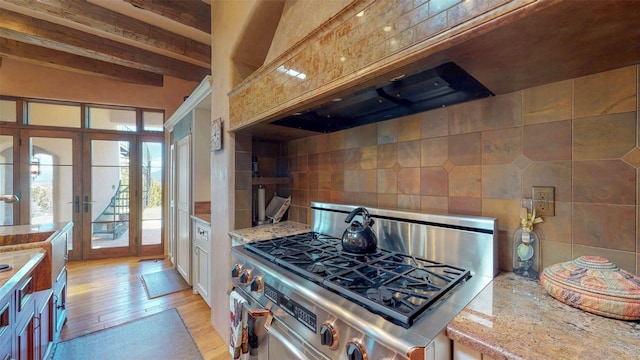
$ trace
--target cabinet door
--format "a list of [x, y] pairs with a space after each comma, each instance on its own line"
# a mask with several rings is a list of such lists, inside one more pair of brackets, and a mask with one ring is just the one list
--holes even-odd
[[45, 359], [48, 355], [50, 345], [52, 345], [53, 337], [53, 310], [54, 304], [52, 291], [44, 291], [43, 300], [39, 306], [37, 318], [38, 322], [35, 331], [35, 344], [36, 354], [35, 352], [36, 359]]
[[193, 250], [192, 257], [192, 272], [193, 292], [197, 295], [199, 292], [199, 284], [200, 280], [199, 275], [199, 261], [198, 254], [201, 240], [199, 230], [201, 230], [197, 221], [192, 219], [192, 231], [191, 229], [192, 244], [191, 246]]
[[53, 314], [52, 321], [53, 337], [52, 339], [55, 343], [58, 339], [62, 328], [66, 320], [67, 314], [66, 306], [67, 296], [67, 273], [65, 268], [59, 276], [54, 288], [53, 299], [53, 309], [52, 307]]
[[210, 306], [210, 262], [209, 257], [210, 255], [206, 247], [201, 246], [198, 243], [197, 250], [198, 266], [197, 270], [198, 274], [198, 282], [196, 285], [198, 291], [208, 305]]
[[11, 325], [12, 325], [12, 309], [11, 296], [7, 295], [6, 297], [0, 300], [0, 360], [10, 359], [12, 354], [12, 347], [13, 337]]
[[34, 311], [32, 311], [26, 315], [24, 321], [17, 327], [15, 335], [16, 337], [16, 347], [14, 357], [17, 360], [31, 360], [36, 359], [34, 348], [34, 338], [35, 322]]
[[493, 360], [492, 358], [475, 350], [470, 347], [465, 345], [458, 342], [453, 342], [453, 350], [454, 348], [453, 357], [454, 360]]
[[192, 285], [191, 272], [191, 238], [190, 234], [191, 222], [190, 218], [191, 212], [191, 181], [190, 170], [191, 164], [190, 141], [190, 136], [187, 136], [177, 142], [176, 153], [176, 201], [177, 205], [176, 224], [176, 269], [181, 274], [188, 284]]

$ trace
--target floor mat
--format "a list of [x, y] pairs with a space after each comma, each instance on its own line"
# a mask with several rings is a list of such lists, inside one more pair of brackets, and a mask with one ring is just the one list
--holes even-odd
[[134, 359], [189, 359], [198, 360], [203, 359], [202, 355], [176, 309], [171, 309], [127, 323], [85, 335], [66, 341], [58, 343], [54, 349], [53, 360], [63, 360], [89, 359], [93, 360]]
[[186, 289], [190, 286], [175, 269], [169, 269], [163, 271], [142, 275], [142, 281], [146, 289], [148, 297], [150, 299]]

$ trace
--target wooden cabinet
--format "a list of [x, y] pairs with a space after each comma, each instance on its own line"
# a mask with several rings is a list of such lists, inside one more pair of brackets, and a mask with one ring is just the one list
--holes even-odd
[[34, 281], [31, 273], [19, 281], [14, 293], [15, 303], [15, 316], [14, 339], [15, 337], [13, 356], [15, 360], [29, 360], [36, 359], [35, 323], [36, 309], [35, 303]]
[[210, 293], [211, 285], [210, 281], [211, 277], [211, 270], [210, 261], [211, 245], [210, 234], [211, 228], [209, 224], [203, 221], [192, 219], [193, 255], [193, 292], [200, 294], [208, 305], [211, 306], [210, 299]]
[[52, 303], [53, 308], [52, 324], [53, 332], [52, 341], [57, 343], [63, 325], [66, 321], [67, 317], [66, 303], [67, 299], [67, 275], [66, 266], [59, 275], [53, 288]]
[[13, 337], [12, 335], [14, 318], [13, 309], [13, 293], [11, 292], [0, 300], [0, 360], [10, 359], [12, 355], [12, 349]]
[[34, 332], [35, 326], [34, 324], [35, 320], [33, 311], [28, 312], [23, 321], [18, 323], [15, 335], [17, 347], [14, 352], [14, 359], [19, 360], [31, 360], [36, 359], [34, 345]]
[[[60, 241], [52, 245], [53, 251], [46, 254], [53, 259], [41, 258], [36, 262], [37, 251], [29, 253], [31, 260], [16, 267], [17, 271], [9, 281], [3, 283], [0, 301], [0, 360], [41, 360], [50, 358], [53, 345], [59, 338], [61, 329], [66, 319], [66, 294], [67, 284], [66, 261], [66, 243], [68, 234], [72, 231], [71, 227], [51, 242]], [[55, 274], [51, 276], [48, 270], [49, 265]], [[42, 280], [46, 276], [46, 281]]]
[[48, 358], [49, 352], [52, 347], [53, 341], [53, 293], [50, 289], [49, 291], [41, 291], [37, 294], [36, 301], [36, 326], [34, 330], [34, 339], [35, 359], [44, 359]]

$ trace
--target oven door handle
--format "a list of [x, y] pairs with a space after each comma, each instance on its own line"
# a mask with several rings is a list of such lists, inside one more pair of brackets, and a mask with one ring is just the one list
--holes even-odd
[[247, 312], [247, 314], [253, 318], [267, 317], [272, 314], [270, 310], [269, 309], [261, 308], [250, 308], [246, 302], [243, 306]]
[[[270, 310], [265, 308], [252, 308], [249, 306], [249, 302], [248, 301], [243, 303], [243, 308], [247, 313], [247, 314], [253, 318], [267, 317], [272, 314]], [[228, 296], [231, 292], [235, 290], [235, 289], [234, 285], [227, 290], [227, 291]], [[247, 300], [245, 296], [241, 295], [245, 300]]]

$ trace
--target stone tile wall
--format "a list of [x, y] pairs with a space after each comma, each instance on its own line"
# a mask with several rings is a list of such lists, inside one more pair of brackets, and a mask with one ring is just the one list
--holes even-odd
[[630, 272], [640, 274], [640, 200], [639, 95], [639, 65], [534, 88], [329, 134], [294, 141], [281, 145], [280, 175], [293, 177], [292, 187], [279, 190], [293, 195], [288, 219], [309, 222], [309, 202], [314, 200], [431, 212], [490, 216], [499, 218], [501, 268], [509, 270], [511, 262], [511, 236], [519, 224], [519, 210], [522, 198], [531, 198], [531, 186], [555, 186], [555, 217], [547, 217], [535, 228], [541, 236], [543, 266], [588, 254], [605, 256]]

